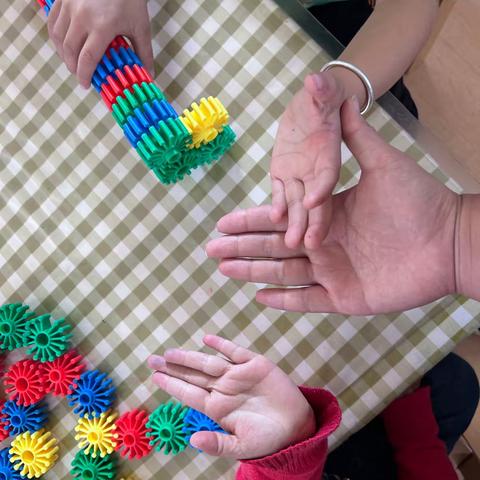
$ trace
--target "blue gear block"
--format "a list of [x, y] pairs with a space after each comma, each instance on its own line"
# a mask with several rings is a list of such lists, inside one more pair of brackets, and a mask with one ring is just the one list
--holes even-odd
[[55, 1], [56, 0], [45, 0], [46, 2], [46, 4], [44, 8], [45, 11], [47, 16], [49, 15], [51, 8], [52, 8]]
[[19, 471], [14, 470], [13, 465], [9, 459], [9, 447], [0, 450], [0, 478], [3, 480], [22, 480], [22, 476], [20, 475]]
[[210, 418], [204, 414], [194, 409], [189, 408], [184, 418], [183, 432], [188, 443], [189, 443], [192, 435], [197, 432], [204, 431], [217, 432], [227, 434], [217, 423]]
[[114, 73], [116, 69], [122, 70], [127, 64], [131, 67], [136, 64], [139, 66], [143, 66], [142, 62], [131, 48], [120, 47], [118, 52], [113, 48], [109, 49], [110, 59], [105, 53], [102, 58], [102, 59], [96, 68], [92, 78], [92, 84], [97, 91], [101, 91], [101, 85], [106, 82], [107, 75], [112, 75], [116, 80], [117, 78]]
[[111, 408], [115, 398], [115, 387], [112, 380], [107, 375], [96, 370], [84, 372], [78, 380], [74, 384], [74, 391], [67, 396], [70, 406], [76, 406], [73, 412], [83, 417], [86, 416], [89, 418], [97, 417]]
[[[2, 413], [6, 415], [8, 423], [5, 428], [9, 431], [10, 436], [17, 436], [27, 431], [34, 432], [43, 428], [47, 421], [47, 410], [44, 404], [40, 402], [28, 406], [18, 405], [12, 401], [6, 401], [2, 410]], [[0, 474], [0, 479], [2, 478]]]
[[134, 109], [135, 115], [128, 116], [126, 122], [123, 127], [124, 133], [127, 138], [135, 149], [143, 134], [148, 132], [149, 128], [152, 126], [157, 126], [160, 121], [165, 121], [169, 118], [177, 118], [178, 116], [176, 112], [173, 108], [166, 100], [155, 100], [143, 104], [144, 112], [139, 108]]

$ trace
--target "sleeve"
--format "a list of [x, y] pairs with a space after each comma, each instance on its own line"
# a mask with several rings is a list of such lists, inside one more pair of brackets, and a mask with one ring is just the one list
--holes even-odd
[[317, 425], [317, 432], [313, 437], [266, 457], [258, 459], [242, 461], [236, 475], [236, 480], [277, 480], [282, 479], [287, 480], [320, 480], [327, 454], [328, 436], [339, 426], [341, 419], [341, 411], [337, 401], [333, 395], [327, 391], [317, 388], [299, 387], [314, 411]]
[[457, 480], [457, 476], [448, 456], [446, 446], [438, 437], [439, 429], [433, 413], [429, 387], [423, 387], [410, 394], [396, 400], [383, 412], [382, 416], [389, 440], [394, 450], [395, 461], [397, 466], [397, 480]]

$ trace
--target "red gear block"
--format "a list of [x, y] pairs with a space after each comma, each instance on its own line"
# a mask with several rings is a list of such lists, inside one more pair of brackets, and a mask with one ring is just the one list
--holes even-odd
[[[123, 36], [117, 36], [112, 41], [105, 52], [108, 58], [111, 58], [110, 51], [111, 48], [113, 48], [118, 52], [121, 47], [127, 48], [131, 47], [130, 46]], [[39, 1], [41, 0], [36, 0]]]
[[0, 441], [1, 441], [5, 440], [9, 435], [9, 431], [5, 428], [8, 424], [7, 417], [8, 416], [2, 413], [2, 412], [5, 402], [0, 402]]
[[135, 409], [124, 414], [116, 420], [117, 445], [115, 450], [119, 452], [122, 457], [128, 457], [130, 460], [134, 458], [140, 459], [146, 456], [152, 449], [150, 443], [150, 439], [146, 434], [152, 431], [146, 425], [148, 418], [148, 413], [143, 410]]
[[42, 8], [46, 6], [46, 1], [44, 0], [37, 0], [37, 2]]
[[32, 360], [23, 360], [11, 365], [6, 374], [4, 379], [5, 389], [5, 393], [8, 394], [10, 400], [15, 401], [18, 405], [22, 405], [26, 406], [31, 405], [37, 402], [45, 396], [45, 391], [40, 370], [40, 364]]
[[55, 396], [65, 396], [72, 393], [74, 386], [72, 385], [75, 380], [79, 379], [85, 368], [83, 361], [83, 357], [77, 354], [74, 350], [70, 351], [50, 362], [46, 362], [41, 365], [42, 382], [45, 387], [45, 393], [51, 393]]

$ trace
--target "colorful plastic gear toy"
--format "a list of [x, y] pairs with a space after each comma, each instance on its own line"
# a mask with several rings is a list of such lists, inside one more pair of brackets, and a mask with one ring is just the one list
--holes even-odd
[[84, 453], [83, 450], [77, 453], [71, 464], [72, 468], [70, 472], [73, 477], [80, 480], [108, 480], [116, 478], [116, 464], [115, 457], [111, 455], [103, 457], [93, 457]]
[[41, 430], [33, 433], [26, 432], [16, 437], [11, 443], [10, 456], [10, 460], [15, 470], [20, 471], [20, 475], [29, 479], [38, 478], [49, 470], [54, 464], [58, 457], [57, 453], [59, 449], [56, 438], [48, 431]]
[[29, 321], [35, 314], [29, 311], [29, 307], [27, 305], [17, 304], [7, 304], [0, 307], [0, 348], [6, 350], [13, 350], [25, 346], [25, 337], [27, 321]]
[[45, 396], [45, 393], [38, 363], [31, 360], [22, 360], [10, 366], [5, 376], [4, 382], [5, 386], [5, 391], [11, 401], [15, 401], [19, 405], [29, 406], [36, 403]]
[[184, 418], [183, 432], [185, 435], [185, 440], [189, 443], [192, 435], [197, 432], [204, 431], [217, 432], [222, 433], [226, 433], [220, 426], [209, 417], [202, 413], [194, 409], [189, 408]]
[[12, 437], [23, 433], [27, 431], [34, 432], [41, 429], [45, 426], [47, 419], [47, 412], [45, 404], [41, 402], [29, 406], [17, 405], [15, 402], [7, 401], [2, 409], [2, 413], [5, 414], [8, 422], [7, 429]]
[[32, 320], [27, 323], [27, 328], [25, 346], [31, 346], [27, 353], [40, 362], [45, 362], [52, 361], [64, 353], [68, 348], [70, 339], [72, 334], [67, 332], [71, 331], [71, 327], [63, 318], [56, 320], [51, 324], [50, 319], [51, 315], [47, 314], [38, 317]]
[[2, 441], [9, 437], [10, 433], [9, 433], [7, 416], [3, 413], [3, 408], [5, 404], [5, 402], [0, 402], [0, 441]]
[[74, 382], [74, 388], [72, 393], [66, 397], [70, 400], [69, 405], [72, 406], [79, 405], [74, 409], [74, 413], [83, 417], [86, 415], [90, 418], [98, 416], [107, 411], [111, 408], [114, 401], [115, 393], [115, 388], [112, 381], [107, 375], [96, 370], [84, 372], [79, 379]]
[[122, 457], [126, 457], [130, 459], [140, 459], [149, 454], [152, 449], [149, 438], [146, 434], [152, 431], [145, 426], [148, 420], [148, 415], [147, 411], [135, 409], [122, 415], [116, 422], [117, 443], [116, 450]]
[[50, 362], [41, 363], [41, 370], [45, 385], [45, 392], [53, 394], [55, 396], [62, 396], [64, 397], [73, 392], [73, 382], [79, 379], [85, 368], [82, 357], [72, 350]]
[[108, 412], [102, 414], [98, 417], [91, 419], [87, 417], [79, 419], [78, 423], [75, 429], [77, 433], [74, 440], [78, 441], [79, 448], [84, 450], [86, 454], [90, 454], [95, 459], [97, 456], [104, 457], [114, 452], [117, 442], [117, 438], [115, 420], [118, 414]]
[[164, 450], [164, 454], [171, 454], [176, 455], [185, 449], [187, 445], [183, 432], [184, 418], [187, 412], [188, 408], [177, 403], [169, 402], [159, 406], [150, 416], [146, 426], [153, 431], [147, 432], [147, 436], [151, 438], [150, 444], [155, 447], [158, 452]]
[[9, 447], [0, 450], [0, 480], [22, 480], [20, 473], [14, 470], [12, 463], [10, 462]]

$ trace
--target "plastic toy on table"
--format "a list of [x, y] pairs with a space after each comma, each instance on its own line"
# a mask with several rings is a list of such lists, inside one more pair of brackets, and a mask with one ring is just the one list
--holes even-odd
[[[131, 144], [145, 163], [155, 174], [160, 181], [165, 184], [173, 183], [190, 174], [193, 169], [205, 164], [209, 164], [218, 159], [231, 148], [235, 140], [235, 135], [232, 129], [228, 126], [229, 116], [227, 111], [220, 101], [215, 97], [202, 98], [198, 103], [194, 103], [179, 116], [173, 107], [168, 103], [164, 94], [154, 83], [150, 75], [126, 40], [119, 36], [111, 42], [96, 69], [92, 78], [92, 85], [99, 94]], [[48, 16], [55, 0], [37, 0]]]

